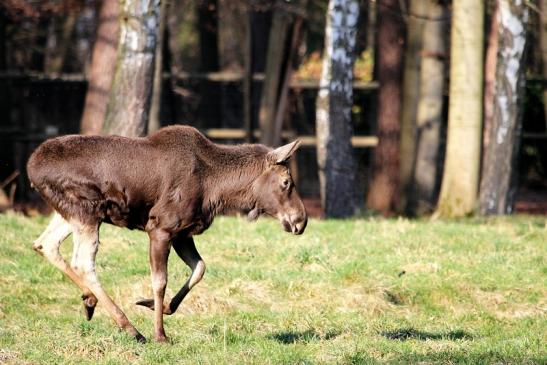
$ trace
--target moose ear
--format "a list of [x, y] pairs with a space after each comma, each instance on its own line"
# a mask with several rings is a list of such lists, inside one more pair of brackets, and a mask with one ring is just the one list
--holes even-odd
[[272, 151], [268, 153], [268, 158], [276, 164], [281, 164], [287, 161], [291, 156], [299, 147], [301, 143], [299, 140], [295, 140], [295, 141], [277, 148]]

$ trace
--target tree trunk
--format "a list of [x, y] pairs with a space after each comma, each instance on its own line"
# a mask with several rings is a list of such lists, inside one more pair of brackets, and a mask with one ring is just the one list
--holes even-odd
[[262, 86], [260, 107], [259, 112], [259, 124], [261, 133], [260, 142], [271, 147], [276, 140], [274, 122], [277, 109], [279, 93], [279, 87], [283, 72], [283, 65], [285, 58], [285, 49], [287, 37], [292, 19], [291, 15], [280, 7], [276, 7], [274, 10], [268, 43], [268, 48], [266, 62], [265, 78]]
[[118, 0], [104, 0], [101, 7], [96, 36], [94, 44], [87, 91], [85, 101], [84, 109], [81, 121], [80, 128], [82, 134], [93, 135], [100, 134], [103, 126], [116, 64], [116, 59], [119, 34], [119, 7]]
[[98, 29], [100, 12], [103, 1], [84, 1], [81, 6], [81, 10], [76, 11], [77, 15], [68, 55], [64, 63], [63, 72], [83, 72], [86, 76], [86, 80], [89, 76], [94, 42]]
[[410, 210], [418, 215], [430, 213], [434, 210], [439, 186], [439, 175], [438, 170], [440, 163], [439, 159], [441, 131], [443, 119], [443, 99], [445, 80], [446, 41], [445, 36], [447, 29], [447, 7], [437, 0], [429, 0], [427, 13], [428, 19], [425, 24], [423, 35], [423, 45], [420, 78], [420, 90], [416, 126], [416, 159], [413, 180], [413, 189]]
[[[541, 51], [542, 61], [542, 71], [543, 79], [547, 81], [547, 0], [539, 0], [540, 14], [539, 16], [540, 20], [540, 30], [539, 34]], [[546, 127], [547, 127], [547, 88], [544, 88], [543, 95], [543, 99], [544, 111]]]
[[366, 49], [370, 54], [374, 54], [375, 49], [376, 37], [377, 23], [376, 25], [377, 13], [377, 7], [375, 1], [370, 1], [366, 4], [368, 5], [367, 10], [367, 18], [366, 37], [367, 41], [366, 45]]
[[353, 215], [356, 207], [355, 200], [355, 167], [351, 142], [352, 131], [351, 116], [351, 110], [353, 99], [353, 69], [357, 22], [359, 14], [359, 4], [357, 0], [344, 1], [340, 0], [329, 0], [325, 36], [325, 43], [319, 92], [316, 104], [317, 153], [322, 204], [326, 217], [343, 217]]
[[20, 56], [25, 55], [23, 60], [14, 60], [16, 65], [20, 65], [19, 67], [26, 65], [33, 71], [44, 72], [45, 70], [45, 53], [44, 51], [47, 46], [48, 25], [50, 24], [51, 20], [44, 17], [38, 18], [35, 30], [30, 33], [27, 39], [29, 46], [30, 44], [29, 50], [20, 51], [18, 52]]
[[514, 199], [516, 170], [522, 121], [522, 104], [524, 96], [525, 74], [526, 66], [524, 61], [526, 40], [526, 29], [528, 18], [528, 7], [523, 1], [517, 5], [514, 1], [506, 0], [499, 0], [499, 13], [498, 17], [499, 25], [499, 49], [496, 70], [496, 77], [493, 116], [493, 121], [486, 153], [480, 192], [480, 214], [506, 214], [512, 212]]
[[203, 0], [199, 2], [198, 13], [198, 22], [200, 45], [200, 59], [201, 71], [209, 72], [212, 71], [218, 71], [219, 67], [218, 40], [218, 5], [217, 0]]
[[6, 29], [7, 21], [6, 16], [4, 12], [0, 12], [0, 71], [4, 71], [5, 70], [7, 65], [6, 52], [6, 44], [7, 40], [6, 33]]
[[157, 29], [159, 18], [159, 0], [123, 0], [121, 4], [121, 13], [120, 36], [115, 74], [112, 86], [103, 133], [127, 136], [143, 136], [146, 132], [150, 103], [154, 70], [154, 63], [157, 34]]
[[[300, 47], [302, 39], [302, 34], [301, 30], [303, 25], [303, 19], [301, 15], [296, 15], [292, 26], [290, 46], [289, 47], [284, 75], [280, 86], [279, 95], [274, 121], [273, 145], [276, 146], [281, 144], [281, 136], [284, 123], [288, 113], [287, 106], [289, 97], [291, 80], [294, 72], [298, 67], [299, 62], [298, 57], [298, 51]], [[301, 6], [305, 7], [307, 0], [301, 0]]]
[[442, 185], [436, 215], [442, 217], [461, 217], [472, 213], [476, 208], [479, 178], [479, 170], [481, 150], [481, 144], [483, 69], [483, 46], [484, 2], [474, 0], [454, 0], [453, 5], [453, 10], [451, 36], [451, 46], [448, 135]]
[[409, 17], [408, 22], [408, 29], [404, 59], [403, 86], [403, 91], [401, 117], [400, 154], [400, 185], [399, 210], [405, 214], [412, 215], [415, 213], [412, 207], [414, 181], [413, 181], [416, 158], [416, 120], [420, 86], [420, 73], [422, 42], [424, 26], [427, 9], [428, 1], [424, 0], [411, 0], [410, 5], [410, 13], [417, 15]]
[[378, 78], [379, 84], [378, 107], [378, 144], [374, 152], [373, 177], [367, 197], [367, 206], [371, 209], [386, 215], [392, 213], [396, 205], [399, 174], [399, 142], [401, 107], [401, 85], [404, 42], [404, 22], [400, 15], [401, 11], [399, 0], [383, 0], [378, 2]]
[[77, 15], [74, 11], [71, 11], [62, 18], [59, 16], [52, 17], [48, 29], [44, 62], [45, 73], [52, 75], [59, 75], [63, 70], [65, 61], [69, 48], [76, 21]]
[[246, 35], [246, 19], [249, 13], [248, 8], [252, 8], [252, 2], [248, 2], [249, 4], [239, 0], [235, 1], [219, 1], [218, 22], [218, 47], [220, 70], [240, 71], [244, 69], [244, 62], [245, 47], [243, 47]]
[[[199, 42], [200, 57], [199, 70], [206, 73], [219, 71], [218, 32], [218, 21], [219, 9], [217, 0], [201, 0], [196, 2], [197, 6]], [[222, 100], [222, 85], [217, 82], [204, 81], [199, 83], [198, 87], [199, 101], [199, 105], [197, 111], [202, 126], [218, 127], [222, 127], [223, 123]]]
[[148, 133], [151, 133], [157, 130], [161, 127], [161, 120], [160, 120], [162, 96], [163, 80], [163, 63], [164, 41], [166, 26], [167, 7], [168, 1], [166, 0], [161, 0], [160, 9], [160, 21], [157, 33], [157, 38], [155, 54], [155, 59], [153, 87], [150, 110], [150, 117], [148, 123]]
[[[499, 22], [498, 18], [499, 8], [499, 0], [494, 0], [493, 5], [489, 30], [484, 72], [485, 73], [484, 92], [484, 112], [482, 150], [486, 151], [490, 142], [490, 135], [493, 123], [494, 113], [494, 102], [496, 78], [496, 69], [498, 53], [498, 45]], [[483, 154], [482, 159], [482, 169], [486, 164], [486, 154]]]
[[245, 39], [243, 47], [244, 59], [243, 99], [243, 112], [244, 118], [245, 140], [248, 143], [252, 143], [254, 138], [253, 135], [253, 77], [253, 44], [252, 23], [253, 11], [252, 6], [248, 6], [244, 15], [246, 21], [245, 24]]

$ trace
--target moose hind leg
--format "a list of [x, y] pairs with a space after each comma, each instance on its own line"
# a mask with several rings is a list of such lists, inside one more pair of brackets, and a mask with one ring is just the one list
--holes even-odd
[[85, 284], [91, 291], [105, 306], [107, 310], [118, 326], [120, 328], [124, 330], [134, 337], [140, 342], [145, 342], [145, 339], [129, 321], [127, 317], [124, 313], [114, 302], [103, 289], [97, 277], [95, 266], [95, 262], [99, 244], [99, 224], [89, 225], [78, 222], [74, 222], [73, 227], [75, 246], [75, 250], [71, 264], [73, 268], [82, 278]]
[[80, 287], [83, 292], [82, 298], [86, 309], [86, 316], [89, 321], [93, 314], [94, 309], [97, 303], [97, 299], [86, 286], [83, 281], [72, 269], [63, 258], [60, 253], [60, 245], [72, 232], [72, 227], [59, 213], [55, 212], [53, 217], [46, 229], [33, 244], [33, 249], [46, 258], [51, 263], [61, 271], [76, 284]]

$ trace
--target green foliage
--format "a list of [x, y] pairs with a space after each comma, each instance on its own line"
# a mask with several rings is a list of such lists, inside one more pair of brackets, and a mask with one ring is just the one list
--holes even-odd
[[[0, 217], [0, 363], [156, 364], [231, 364], [235, 363], [274, 364], [334, 364], [405, 363], [522, 364], [545, 363], [547, 359], [546, 277], [547, 228], [545, 218], [519, 217], [449, 221], [424, 221], [363, 219], [330, 221], [310, 220], [306, 233], [298, 237], [283, 233], [278, 222], [265, 219], [253, 224], [237, 218], [219, 217], [205, 234], [195, 239], [208, 267], [204, 280], [191, 292], [175, 315], [166, 317], [166, 329], [172, 343], [168, 345], [150, 342], [142, 346], [117, 329], [100, 304], [91, 323], [84, 319], [79, 289], [31, 249], [32, 242], [46, 226], [48, 219], [6, 214]], [[132, 303], [151, 294], [146, 234], [106, 226], [102, 228], [102, 241], [98, 257], [98, 270], [104, 286], [141, 332], [150, 339], [153, 332], [153, 313]], [[172, 296], [190, 272], [173, 253], [169, 267], [168, 296]], [[65, 258], [70, 256], [71, 242], [69, 238], [62, 247]]]

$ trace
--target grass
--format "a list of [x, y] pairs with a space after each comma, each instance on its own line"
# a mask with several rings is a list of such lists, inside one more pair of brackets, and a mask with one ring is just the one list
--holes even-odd
[[[547, 220], [543, 217], [518, 217], [453, 221], [358, 219], [309, 222], [306, 234], [298, 237], [284, 233], [277, 222], [264, 219], [252, 224], [233, 217], [219, 217], [206, 233], [196, 238], [197, 245], [208, 266], [204, 280], [191, 292], [174, 316], [166, 317], [166, 330], [172, 342], [168, 345], [151, 342], [141, 346], [116, 328], [100, 304], [91, 322], [84, 319], [79, 290], [31, 249], [32, 242], [47, 225], [47, 217], [28, 218], [10, 213], [0, 216], [0, 363], [17, 364], [77, 363], [138, 364], [166, 363], [189, 364], [334, 364], [403, 363], [524, 364], [547, 363], [547, 264]], [[104, 225], [97, 269], [104, 286], [143, 334], [151, 339], [153, 330], [152, 311], [133, 305], [137, 299], [151, 297], [146, 236], [140, 232], [119, 229]], [[173, 254], [169, 266], [168, 297], [172, 296], [185, 280], [190, 270]], [[69, 238], [62, 247], [66, 258], [70, 256], [71, 242]]]

